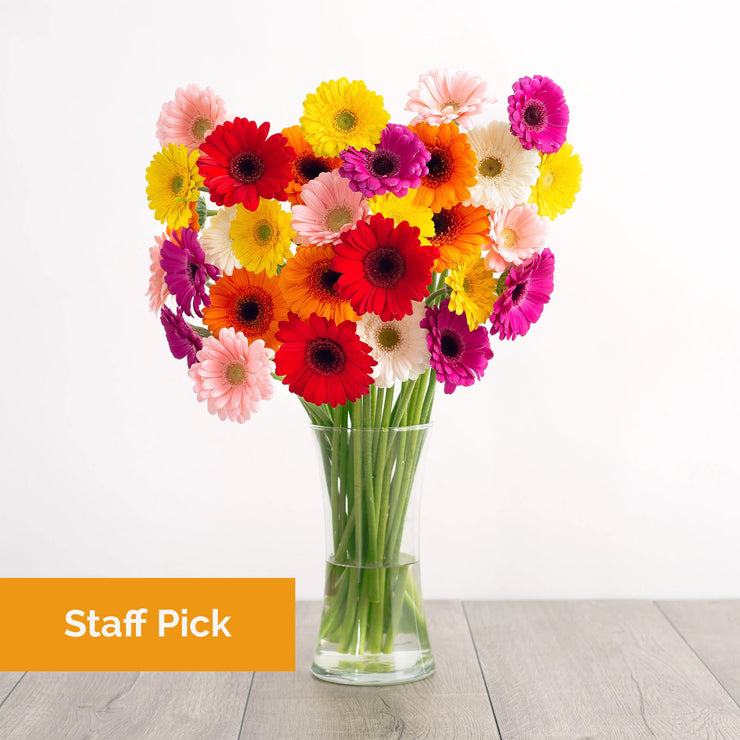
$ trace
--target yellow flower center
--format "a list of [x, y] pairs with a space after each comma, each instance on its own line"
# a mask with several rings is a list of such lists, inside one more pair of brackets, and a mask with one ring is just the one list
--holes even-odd
[[343, 226], [352, 222], [352, 211], [347, 205], [338, 205], [327, 212], [325, 219], [326, 228], [330, 231], [339, 232]]
[[337, 114], [334, 122], [337, 129], [343, 132], [348, 132], [353, 130], [357, 123], [355, 115], [351, 112], [347, 110], [343, 110]]
[[555, 177], [552, 171], [546, 171], [542, 177], [541, 184], [542, 188], [551, 188], [555, 180]]
[[502, 246], [505, 248], [511, 248], [517, 243], [518, 239], [516, 232], [512, 229], [506, 226], [501, 232], [500, 238]]
[[269, 221], [263, 219], [255, 224], [253, 232], [255, 240], [259, 245], [267, 245], [270, 241], [273, 234], [273, 228]]
[[171, 188], [174, 195], [178, 195], [182, 189], [184, 184], [184, 180], [182, 176], [178, 175], [173, 178], [171, 182]]
[[198, 140], [204, 139], [206, 132], [212, 128], [212, 122], [207, 118], [197, 118], [192, 126], [191, 131], [194, 138]]
[[241, 384], [245, 381], [246, 374], [244, 366], [241, 363], [235, 362], [228, 365], [225, 372], [226, 379], [233, 387]]
[[457, 112], [460, 108], [460, 104], [454, 101], [446, 101], [441, 107], [442, 111], [443, 110], [447, 108], [451, 108], [453, 112]]
[[503, 164], [501, 160], [495, 157], [488, 157], [480, 162], [478, 169], [479, 173], [483, 176], [493, 178], [498, 176], [503, 171]]
[[377, 336], [377, 342], [383, 349], [390, 350], [396, 347], [400, 341], [400, 337], [398, 332], [394, 327], [386, 326], [381, 329]]

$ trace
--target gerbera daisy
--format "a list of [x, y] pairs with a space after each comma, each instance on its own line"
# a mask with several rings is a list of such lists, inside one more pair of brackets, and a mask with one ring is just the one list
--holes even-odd
[[544, 153], [557, 152], [566, 140], [569, 112], [562, 89], [548, 77], [536, 75], [532, 78], [523, 77], [513, 84], [513, 93], [508, 99], [508, 112], [511, 125], [511, 133], [519, 138], [523, 147], [528, 150], [534, 148]]
[[359, 222], [353, 230], [344, 234], [340, 243], [335, 246], [336, 256], [333, 261], [333, 268], [341, 274], [336, 283], [336, 288], [340, 295], [348, 299], [356, 312], [361, 315], [369, 311], [379, 315], [383, 321], [399, 319], [413, 311], [412, 302], [421, 300], [428, 295], [428, 287], [431, 281], [432, 265], [438, 253], [436, 249], [421, 245], [419, 238], [419, 230], [403, 222], [396, 226], [393, 220], [376, 213], [367, 223]]
[[290, 225], [291, 217], [289, 213], [283, 210], [277, 201], [261, 199], [257, 210], [247, 210], [239, 206], [230, 227], [229, 235], [233, 241], [232, 248], [236, 257], [244, 268], [253, 272], [265, 272], [273, 277], [276, 273], [278, 265], [282, 265], [284, 261], [290, 254], [291, 242], [295, 234]]
[[270, 358], [270, 351], [265, 348], [264, 342], [260, 339], [251, 342], [241, 333], [229, 328], [220, 332], [219, 338], [209, 337], [204, 340], [202, 349], [196, 354], [198, 362], [190, 368], [189, 375], [195, 382], [194, 388], [198, 401], [207, 401], [208, 411], [223, 420], [227, 419], [241, 423], [251, 418], [252, 414], [258, 411], [260, 399], [271, 399], [273, 394], [272, 373], [276, 366]]
[[433, 215], [434, 235], [429, 242], [439, 250], [439, 257], [434, 266], [435, 271], [441, 272], [452, 267], [472, 255], [480, 255], [481, 251], [490, 241], [490, 221], [488, 212], [484, 207], [456, 204], [452, 208], [442, 209]]
[[470, 129], [474, 115], [479, 114], [486, 103], [496, 103], [496, 98], [487, 94], [487, 83], [479, 77], [467, 72], [459, 72], [453, 73], [448, 70], [436, 69], [419, 76], [419, 88], [411, 91], [405, 109], [418, 114], [410, 123], [415, 124], [423, 121], [432, 125], [455, 122], [464, 128]]
[[163, 306], [160, 315], [160, 319], [164, 329], [170, 350], [174, 357], [178, 359], [187, 358], [188, 367], [190, 367], [197, 361], [196, 354], [202, 347], [202, 340], [183, 317], [182, 311], [179, 307], [176, 315], [167, 306]]
[[527, 201], [531, 193], [531, 187], [537, 182], [539, 158], [537, 152], [523, 149], [518, 139], [512, 136], [506, 123], [495, 120], [486, 127], [479, 127], [472, 130], [469, 135], [470, 143], [478, 159], [476, 180], [470, 191], [469, 202], [475, 205], [482, 205], [493, 211], [502, 208], [511, 208], [520, 203]]
[[338, 171], [321, 174], [302, 188], [301, 195], [304, 204], [293, 206], [292, 228], [297, 232], [298, 243], [306, 245], [317, 245], [337, 243], [343, 233], [353, 228], [356, 223], [369, 217], [369, 207], [360, 193], [352, 191], [347, 180], [341, 177]]
[[411, 188], [403, 198], [387, 194], [374, 197], [367, 202], [373, 215], [379, 213], [388, 218], [392, 218], [397, 225], [406, 220], [410, 226], [419, 228], [421, 244], [428, 244], [435, 232], [433, 218], [434, 214], [429, 207], [422, 205], [417, 196], [418, 191]]
[[332, 268], [332, 261], [335, 255], [332, 244], [318, 247], [299, 247], [294, 257], [290, 258], [280, 273], [280, 287], [290, 310], [305, 320], [312, 312], [338, 323], [345, 320], [355, 321], [359, 318], [346, 298], [341, 298], [336, 289], [336, 282], [341, 275]]
[[226, 110], [224, 102], [210, 87], [202, 89], [197, 84], [190, 84], [184, 89], [179, 87], [175, 94], [175, 100], [164, 103], [158, 120], [156, 134], [161, 147], [169, 143], [182, 144], [191, 150], [196, 149], [203, 143], [212, 129], [226, 120]]
[[422, 122], [410, 128], [416, 133], [431, 156], [427, 163], [428, 174], [422, 178], [418, 191], [418, 197], [423, 204], [428, 206], [434, 211], [452, 207], [455, 203], [467, 199], [471, 193], [469, 189], [475, 182], [475, 174], [476, 158], [465, 133], [459, 131], [457, 125], [444, 123], [439, 126], [432, 126]]
[[383, 98], [368, 89], [363, 81], [348, 81], [345, 77], [341, 79], [322, 83], [313, 94], [309, 94], [304, 101], [304, 114], [300, 119], [301, 128], [307, 141], [313, 148], [316, 154], [323, 157], [334, 157], [347, 147], [362, 148], [373, 148], [380, 140], [382, 131], [388, 122], [390, 117], [383, 107]]
[[210, 297], [211, 305], [203, 311], [203, 321], [211, 332], [217, 337], [226, 328], [232, 328], [244, 334], [249, 340], [262, 339], [266, 346], [277, 349], [275, 337], [279, 322], [287, 318], [288, 308], [280, 290], [278, 278], [249, 272], [245, 269], [235, 269], [230, 276], [223, 276], [210, 288]]
[[542, 251], [547, 241], [547, 222], [537, 214], [537, 206], [533, 204], [524, 204], [510, 209], [503, 209], [494, 213], [492, 219], [490, 252], [486, 257], [486, 263], [490, 270], [501, 272], [499, 258], [508, 264], [520, 265], [535, 253]]
[[208, 261], [216, 266], [221, 270], [222, 274], [231, 275], [234, 269], [239, 269], [241, 265], [233, 250], [233, 240], [230, 235], [231, 225], [237, 213], [237, 205], [219, 209], [212, 218], [208, 226], [200, 236], [200, 241]]
[[459, 386], [469, 386], [482, 377], [489, 361], [493, 356], [485, 327], [481, 326], [470, 332], [465, 317], [450, 311], [448, 305], [449, 301], [445, 300], [438, 306], [426, 307], [426, 315], [420, 325], [427, 330], [427, 345], [431, 355], [430, 364], [436, 371], [437, 380], [444, 383], [444, 392], [449, 395]]
[[218, 205], [232, 206], [239, 203], [249, 210], [254, 210], [258, 207], [260, 198], [286, 200], [285, 188], [290, 181], [292, 164], [296, 154], [287, 143], [286, 137], [279, 133], [268, 136], [270, 125], [266, 122], [258, 127], [256, 123], [244, 118], [235, 118], [216, 127], [201, 146], [198, 167], [210, 192], [210, 198]]
[[473, 255], [451, 270], [445, 282], [453, 289], [449, 302], [449, 309], [457, 314], [464, 313], [471, 331], [486, 321], [492, 310], [496, 297], [496, 281], [491, 270], [487, 268], [481, 256]]
[[579, 156], [573, 153], [573, 146], [566, 141], [556, 153], [540, 155], [539, 176], [528, 201], [537, 205], [539, 214], [553, 220], [572, 206], [575, 200], [575, 195], [580, 191], [583, 168]]
[[165, 274], [160, 264], [160, 256], [162, 244], [167, 238], [166, 233], [159, 236], [155, 236], [155, 246], [150, 248], [150, 272], [149, 287], [146, 295], [149, 299], [149, 309], [154, 312], [159, 312], [164, 304], [166, 299], [170, 294], [165, 281]]
[[191, 203], [197, 201], [199, 194], [198, 188], [203, 185], [204, 179], [199, 173], [197, 165], [198, 151], [189, 152], [186, 146], [179, 144], [168, 144], [154, 156], [146, 172], [146, 178], [148, 185], [146, 190], [150, 207], [155, 213], [155, 218], [162, 223], [166, 223], [169, 230], [187, 227], [192, 217]]
[[402, 198], [410, 188], [419, 187], [421, 177], [428, 174], [426, 163], [431, 156], [417, 136], [406, 127], [398, 124], [389, 124], [382, 132], [380, 142], [374, 150], [364, 148], [359, 150], [350, 148], [341, 153], [342, 165], [339, 173], [349, 180], [350, 188], [368, 198], [389, 192]]
[[302, 187], [322, 173], [333, 171], [341, 165], [341, 159], [334, 157], [318, 157], [304, 137], [300, 127], [296, 125], [283, 129], [282, 133], [287, 139], [289, 145], [295, 150], [296, 158], [292, 164], [292, 179], [286, 189], [288, 199], [293, 206], [304, 203], [301, 197]]
[[337, 325], [332, 321], [312, 313], [305, 322], [291, 313], [288, 320], [281, 323], [276, 337], [281, 344], [275, 358], [277, 376], [284, 376], [282, 382], [289, 386], [290, 391], [317, 405], [328, 403], [333, 407], [354, 401], [367, 393], [372, 382], [371, 372], [376, 363], [370, 354], [370, 347], [359, 339], [353, 321], [344, 321]]
[[201, 302], [206, 306], [211, 305], [206, 286], [208, 280], [218, 278], [219, 272], [217, 267], [206, 262], [204, 252], [198, 241], [197, 234], [193, 229], [185, 228], [171, 233], [171, 240], [165, 240], [162, 246], [160, 256], [160, 264], [165, 273], [165, 281], [170, 292], [175, 298], [179, 307], [189, 316], [195, 314], [202, 316], [200, 309]]
[[403, 382], [407, 380], [414, 380], [429, 369], [430, 354], [427, 346], [426, 331], [419, 325], [425, 314], [425, 307], [423, 303], [415, 303], [411, 314], [400, 320], [385, 322], [374, 314], [368, 313], [363, 316], [356, 326], [360, 338], [370, 346], [372, 356], [378, 363], [374, 369], [373, 376], [377, 387], [386, 388], [393, 386], [396, 380]]
[[491, 334], [499, 334], [500, 339], [514, 339], [527, 333], [531, 325], [540, 318], [545, 304], [549, 302], [553, 290], [554, 256], [549, 248], [545, 248], [542, 253], [534, 254], [524, 265], [512, 267], [506, 277], [504, 289], [495, 304], [491, 317]]

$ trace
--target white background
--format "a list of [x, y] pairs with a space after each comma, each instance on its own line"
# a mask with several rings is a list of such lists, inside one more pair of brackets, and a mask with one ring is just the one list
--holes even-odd
[[189, 81], [214, 86], [231, 113], [271, 123], [275, 130], [297, 122], [305, 95], [322, 81], [346, 75], [382, 94], [394, 121], [406, 123], [405, 98], [422, 71], [443, 66], [482, 74], [500, 100], [488, 117], [504, 119], [511, 84], [521, 75], [548, 74], [564, 88], [571, 111], [570, 138], [586, 169], [576, 206], [553, 225], [557, 288], [537, 327], [515, 343], [494, 342], [495, 357], [480, 385], [437, 399], [430, 465], [423, 501], [422, 570], [427, 598], [740, 597], [740, 479], [738, 441], [738, 117], [736, 31], [718, 3], [635, 2], [405, 3], [180, 2], [126, 2], [113, 11], [107, 3], [3, 3], [1, 85], [3, 318], [0, 576], [295, 576], [298, 597], [319, 597], [322, 591], [323, 532], [318, 463], [301, 406], [282, 386], [253, 421], [243, 426], [221, 422], [196, 401], [183, 363], [170, 357], [160, 323], [146, 308], [150, 244], [161, 231], [146, 203], [144, 172], [158, 146], [154, 134], [160, 105]]

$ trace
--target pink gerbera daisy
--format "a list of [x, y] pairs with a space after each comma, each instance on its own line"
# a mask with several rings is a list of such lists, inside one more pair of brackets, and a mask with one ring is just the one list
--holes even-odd
[[531, 325], [540, 318], [545, 304], [549, 302], [554, 286], [553, 278], [554, 272], [554, 256], [549, 248], [545, 248], [541, 254], [535, 254], [521, 266], [513, 266], [506, 277], [504, 289], [494, 306], [491, 316], [491, 334], [499, 334], [499, 339], [514, 339], [527, 333]]
[[415, 124], [423, 121], [432, 125], [456, 122], [465, 129], [471, 128], [473, 116], [480, 113], [485, 103], [496, 103], [496, 98], [487, 94], [487, 82], [468, 72], [459, 72], [453, 73], [448, 70], [435, 69], [419, 77], [419, 88], [411, 91], [405, 109], [418, 114], [410, 123]]
[[185, 89], [179, 88], [175, 94], [175, 100], [164, 103], [157, 124], [156, 134], [161, 146], [165, 146], [169, 143], [186, 145], [191, 151], [199, 147], [213, 128], [226, 120], [226, 112], [224, 101], [209, 87], [202, 89], [197, 84], [190, 84]]
[[155, 246], [150, 247], [150, 259], [151, 257], [149, 287], [146, 294], [149, 300], [149, 307], [151, 311], [156, 312], [160, 311], [170, 293], [165, 280], [165, 273], [160, 264], [161, 248], [163, 243], [167, 238], [166, 233], [159, 236], [155, 236]]
[[217, 338], [211, 336], [203, 340], [203, 347], [197, 353], [197, 362], [188, 371], [191, 378], [195, 381], [194, 390], [199, 401], [207, 401], [209, 413], [218, 415], [221, 420], [227, 419], [241, 423], [251, 418], [251, 414], [258, 411], [259, 400], [272, 398], [273, 390], [271, 373], [275, 371], [275, 364], [270, 358], [271, 351], [266, 348], [263, 340], [259, 339], [249, 342], [242, 332], [237, 332], [232, 328], [223, 328]]
[[542, 251], [547, 241], [547, 226], [545, 220], [537, 215], [537, 207], [533, 204], [523, 204], [510, 209], [502, 209], [492, 214], [491, 243], [483, 248], [490, 250], [486, 257], [486, 264], [492, 271], [501, 272], [509, 265], [520, 265], [534, 254]]
[[513, 84], [513, 94], [508, 97], [508, 112], [511, 125], [511, 133], [519, 138], [524, 149], [530, 150], [534, 147], [539, 151], [545, 153], [557, 152], [566, 140], [569, 117], [569, 111], [562, 89], [550, 78], [539, 75], [532, 77], [522, 77]]
[[369, 206], [361, 194], [352, 190], [347, 179], [343, 178], [338, 171], [322, 173], [302, 187], [301, 194], [303, 205], [293, 205], [292, 227], [297, 233], [297, 238], [300, 244], [309, 245], [335, 244], [339, 242], [342, 234], [353, 228], [358, 221], [368, 219], [370, 215]]

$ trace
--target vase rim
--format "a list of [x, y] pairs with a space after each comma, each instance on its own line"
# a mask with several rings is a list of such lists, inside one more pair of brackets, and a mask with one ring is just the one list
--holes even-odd
[[428, 430], [433, 426], [432, 422], [425, 424], [402, 426], [376, 427], [352, 427], [342, 426], [324, 425], [308, 424], [311, 429], [317, 431], [332, 431], [336, 429], [341, 431], [350, 432], [354, 431], [371, 432], [406, 431], [417, 431]]

